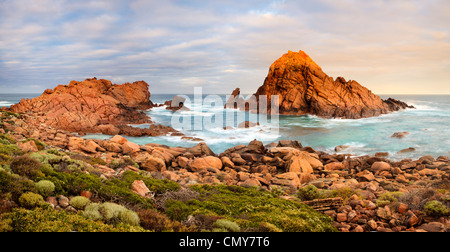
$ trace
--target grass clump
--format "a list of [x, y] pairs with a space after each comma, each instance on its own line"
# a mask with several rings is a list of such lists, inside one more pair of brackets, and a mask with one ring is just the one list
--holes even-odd
[[146, 230], [138, 226], [120, 225], [115, 226], [98, 221], [93, 220], [80, 214], [71, 213], [66, 211], [58, 211], [51, 209], [36, 208], [31, 210], [27, 210], [22, 208], [15, 208], [10, 212], [0, 216], [0, 231], [19, 232], [101, 232], [141, 232]]
[[124, 207], [124, 206], [109, 202], [106, 202], [102, 204], [95, 203], [87, 205], [84, 212], [84, 216], [85, 216], [93, 220], [101, 220], [107, 223], [115, 225], [122, 224], [130, 225], [135, 226], [139, 225], [139, 217], [137, 213]]
[[403, 193], [401, 192], [385, 192], [379, 196], [376, 202], [376, 206], [379, 207], [383, 207], [392, 203], [396, 202], [401, 198]]
[[69, 203], [71, 206], [78, 210], [83, 210], [91, 201], [87, 198], [83, 196], [76, 196], [72, 198]]
[[137, 213], [140, 219], [140, 224], [144, 229], [157, 232], [184, 232], [188, 231], [181, 223], [171, 220], [165, 215], [152, 209], [138, 209]]
[[41, 207], [45, 205], [46, 204], [42, 196], [38, 194], [31, 192], [26, 192], [20, 196], [18, 200], [21, 206], [25, 208], [30, 209], [37, 207]]
[[427, 216], [429, 216], [440, 217], [449, 215], [450, 212], [448, 208], [441, 202], [436, 200], [434, 200], [427, 202], [424, 206], [424, 210]]
[[3, 141], [4, 142], [0, 143], [0, 154], [2, 154], [6, 156], [16, 156], [22, 154], [22, 152], [19, 147], [13, 144], [8, 144]]
[[16, 144], [17, 142], [17, 141], [13, 139], [10, 135], [6, 134], [0, 134], [0, 143], [7, 145], [12, 144]]
[[41, 164], [39, 161], [32, 157], [28, 156], [24, 155], [26, 156], [21, 156], [14, 159], [10, 166], [11, 170], [18, 175], [27, 177], [31, 179], [33, 179], [39, 175], [40, 174]]
[[42, 180], [38, 182], [37, 181], [36, 186], [37, 190], [40, 194], [44, 196], [48, 196], [52, 195], [55, 190], [55, 186], [54, 183], [48, 180]]
[[308, 185], [305, 187], [303, 187], [298, 190], [297, 195], [298, 198], [303, 201], [307, 201], [320, 198], [322, 197], [320, 192], [319, 192], [318, 188], [313, 185]]
[[236, 223], [232, 221], [225, 219], [218, 219], [213, 225], [214, 229], [212, 230], [215, 232], [240, 232], [241, 230], [240, 226]]
[[4, 170], [0, 170], [0, 198], [5, 198], [10, 199], [16, 202], [22, 194], [26, 192], [36, 192], [36, 187], [34, 182], [24, 177], [22, 177], [16, 174], [12, 174]]

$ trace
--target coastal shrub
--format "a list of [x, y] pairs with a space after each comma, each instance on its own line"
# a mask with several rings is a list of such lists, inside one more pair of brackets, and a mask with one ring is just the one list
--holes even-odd
[[379, 207], [383, 207], [392, 203], [397, 202], [402, 195], [402, 192], [385, 192], [379, 196], [376, 202], [376, 206]]
[[4, 134], [0, 134], [0, 143], [7, 145], [12, 144], [16, 144], [17, 142], [17, 141], [13, 139], [10, 135]]
[[245, 188], [236, 186], [216, 185], [193, 185], [189, 188], [199, 193], [198, 199], [190, 200], [184, 202], [173, 200], [167, 200], [165, 204], [166, 208], [165, 214], [171, 219], [181, 221], [186, 220], [189, 215], [193, 216], [203, 214], [210, 216], [218, 216], [232, 221], [236, 223], [243, 229], [258, 228], [262, 222], [267, 222], [272, 224], [283, 231], [294, 232], [302, 231], [309, 232], [316, 232], [333, 231], [337, 230], [332, 225], [332, 219], [328, 216], [317, 212], [308, 206], [299, 202], [275, 197], [269, 192], [261, 191], [256, 188]]
[[427, 202], [424, 206], [424, 210], [427, 216], [441, 217], [444, 216], [448, 215], [450, 213], [448, 208], [441, 202], [436, 200], [435, 200]]
[[20, 196], [18, 200], [21, 206], [29, 209], [37, 207], [42, 206], [46, 203], [45, 202], [42, 196], [38, 194], [31, 192], [26, 192]]
[[9, 164], [10, 164], [13, 159], [13, 157], [11, 156], [5, 155], [7, 154], [0, 153], [0, 165], [4, 165], [2, 166]]
[[334, 189], [330, 191], [329, 190], [323, 191], [323, 198], [334, 198], [339, 197], [343, 199], [345, 203], [346, 202], [347, 202], [349, 198], [353, 195], [358, 195], [358, 192], [355, 190], [349, 187], [341, 187], [343, 188]]
[[308, 185], [305, 187], [303, 187], [298, 190], [297, 195], [298, 198], [303, 201], [307, 201], [319, 198], [321, 197], [321, 195], [318, 189], [318, 188], [313, 185]]
[[155, 199], [155, 204], [157, 209], [164, 211], [166, 210], [166, 208], [165, 204], [167, 200], [174, 200], [182, 202], [185, 202], [189, 200], [198, 199], [199, 195], [199, 193], [189, 189], [190, 188], [181, 188], [180, 190], [176, 191], [167, 191], [163, 193], [158, 195]]
[[427, 202], [434, 200], [438, 200], [440, 196], [440, 195], [435, 188], [422, 188], [420, 189], [414, 190], [403, 193], [399, 198], [400, 202], [408, 204], [411, 209], [413, 210], [417, 210], [424, 211], [424, 207]]
[[180, 222], [186, 219], [194, 210], [194, 208], [182, 202], [174, 200], [168, 200], [166, 201], [165, 206], [166, 210], [165, 211], [166, 215], [171, 219]]
[[0, 143], [0, 154], [3, 154], [7, 156], [15, 156], [23, 154], [19, 147], [13, 144], [8, 144]]
[[124, 206], [109, 202], [104, 202], [106, 203], [100, 204], [96, 203], [90, 204], [86, 207], [84, 214], [85, 216], [94, 220], [101, 220], [109, 224], [117, 225], [118, 224], [123, 224], [135, 226], [139, 225], [139, 217], [137, 213], [124, 207]]
[[241, 230], [240, 226], [236, 223], [232, 221], [225, 219], [218, 219], [213, 225], [214, 228], [213, 231], [217, 231], [221, 232], [225, 231], [230, 232], [240, 232]]
[[114, 201], [123, 204], [132, 204], [141, 208], [153, 208], [153, 200], [139, 196], [131, 190], [131, 185], [134, 180], [130, 181], [116, 178], [105, 180], [94, 174], [87, 174], [83, 172], [59, 172], [45, 166], [42, 170], [44, 176], [40, 179], [51, 180], [55, 185], [55, 194], [72, 195], [79, 195], [84, 190], [92, 192], [102, 201]]
[[274, 197], [278, 197], [284, 195], [286, 195], [286, 193], [284, 189], [280, 186], [272, 185], [271, 188], [271, 192]]
[[108, 167], [109, 167], [116, 170], [116, 169], [123, 168], [127, 166], [133, 166], [139, 169], [139, 165], [135, 162], [129, 157], [125, 157], [119, 160], [117, 159], [112, 160], [108, 165]]
[[282, 229], [281, 229], [270, 223], [264, 222], [262, 222], [256, 230], [256, 232], [282, 232]]
[[54, 155], [56, 154], [41, 151], [42, 152], [38, 152], [30, 153], [29, 156], [37, 160], [42, 164], [44, 165], [48, 165], [52, 166], [52, 164], [53, 164], [60, 161], [60, 155]]
[[[122, 225], [115, 226], [98, 221], [92, 220], [80, 214], [73, 213], [66, 211], [58, 211], [51, 209], [36, 208], [31, 210], [27, 210], [22, 208], [15, 208], [12, 212], [4, 214], [0, 217], [0, 231], [21, 232], [100, 232], [143, 232], [146, 230], [138, 226]], [[5, 223], [2, 227], [1, 223]]]
[[8, 198], [14, 201], [18, 201], [18, 199], [23, 193], [28, 192], [36, 192], [36, 187], [34, 182], [24, 177], [22, 177], [16, 174], [12, 174], [4, 170], [0, 170], [0, 197]]
[[83, 196], [75, 196], [70, 200], [69, 204], [76, 209], [81, 210], [83, 210], [91, 201], [87, 198]]
[[15, 173], [19, 175], [29, 177], [27, 178], [33, 179], [40, 174], [41, 164], [38, 160], [29, 156], [25, 155], [26, 156], [21, 156], [14, 159], [10, 166], [11, 170]]
[[93, 168], [89, 164], [77, 159], [73, 159], [69, 156], [63, 153], [61, 153], [54, 149], [50, 149], [52, 150], [36, 152], [29, 155], [45, 165], [49, 165], [53, 169], [60, 172], [80, 172], [85, 171], [92, 172]]
[[140, 224], [144, 229], [157, 232], [184, 232], [189, 230], [177, 221], [170, 220], [167, 216], [152, 209], [139, 209], [137, 212], [140, 220]]
[[42, 180], [38, 182], [37, 181], [36, 186], [37, 190], [41, 195], [46, 196], [51, 196], [55, 189], [55, 187], [54, 183], [48, 180]]
[[125, 183], [130, 187], [132, 183], [136, 180], [142, 180], [149, 189], [151, 191], [157, 194], [160, 194], [169, 191], [177, 191], [180, 189], [180, 185], [176, 182], [165, 179], [158, 179], [151, 177], [148, 173], [144, 171], [140, 173], [137, 173], [132, 171], [126, 170], [122, 175], [121, 180]]
[[0, 118], [4, 119], [11, 118], [11, 117], [15, 117], [19, 119], [21, 118], [21, 115], [18, 113], [16, 113], [8, 111], [2, 111], [2, 117]]
[[106, 162], [101, 158], [97, 157], [93, 157], [85, 155], [78, 153], [69, 153], [69, 154], [71, 158], [77, 160], [82, 161], [91, 165], [99, 164], [100, 165], [106, 165]]
[[83, 214], [84, 216], [92, 220], [101, 220], [103, 217], [99, 210], [100, 206], [100, 204], [98, 203], [89, 203], [85, 208]]

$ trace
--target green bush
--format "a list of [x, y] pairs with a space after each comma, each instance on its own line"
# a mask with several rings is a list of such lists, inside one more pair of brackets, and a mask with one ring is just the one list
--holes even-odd
[[3, 154], [9, 156], [14, 156], [22, 154], [22, 152], [19, 147], [13, 144], [6, 144], [3, 142], [4, 143], [0, 143], [0, 154]]
[[74, 231], [79, 232], [143, 232], [146, 230], [138, 226], [123, 225], [113, 226], [102, 222], [89, 219], [80, 214], [71, 213], [67, 211], [58, 211], [51, 209], [46, 209], [36, 208], [32, 210], [28, 210], [21, 208], [16, 208], [11, 212], [0, 216], [0, 231], [25, 232], [70, 232]]
[[264, 222], [262, 222], [257, 229], [257, 232], [282, 232], [282, 229], [281, 229], [270, 223]]
[[15, 173], [19, 175], [29, 177], [27, 178], [33, 179], [40, 174], [41, 164], [38, 160], [29, 156], [21, 156], [14, 159], [10, 166], [11, 170]]
[[88, 218], [92, 220], [102, 220], [103, 216], [100, 212], [99, 210], [100, 208], [100, 204], [98, 203], [90, 203], [85, 207], [83, 215]]
[[54, 183], [48, 180], [42, 180], [38, 182], [37, 181], [36, 186], [37, 190], [40, 194], [44, 196], [48, 196], [52, 195], [55, 190], [55, 186]]
[[102, 204], [95, 203], [87, 205], [84, 214], [85, 216], [94, 220], [101, 220], [107, 223], [116, 225], [123, 224], [135, 226], [139, 225], [139, 217], [137, 213], [131, 210], [130, 210], [123, 206], [110, 202], [106, 202]]
[[0, 134], [0, 143], [7, 144], [5, 145], [12, 144], [16, 144], [17, 142], [17, 141], [13, 139], [10, 135], [4, 134]]
[[74, 196], [70, 201], [70, 205], [76, 209], [81, 210], [83, 210], [91, 201], [87, 198], [83, 196]]
[[343, 188], [334, 189], [330, 191], [325, 191], [323, 197], [326, 198], [334, 198], [339, 197], [343, 199], [345, 203], [346, 202], [347, 202], [350, 197], [355, 194], [359, 194], [355, 190], [349, 187], [341, 187]]
[[170, 220], [167, 216], [152, 209], [139, 209], [137, 212], [140, 220], [140, 224], [144, 229], [153, 231], [158, 232], [183, 232], [188, 230], [182, 225], [179, 222]]
[[166, 211], [166, 215], [174, 220], [182, 221], [186, 220], [189, 215], [196, 216], [203, 214], [210, 216], [218, 216], [232, 221], [238, 224], [243, 230], [252, 229], [256, 229], [264, 222], [271, 223], [281, 230], [291, 232], [318, 232], [333, 231], [337, 230], [332, 225], [333, 221], [330, 217], [315, 211], [306, 205], [295, 201], [275, 197], [269, 192], [261, 191], [256, 188], [245, 188], [236, 186], [214, 185], [194, 185], [189, 188], [199, 193], [199, 198], [183, 202], [172, 200], [165, 201]]
[[441, 202], [436, 200], [432, 200], [434, 201], [430, 201], [425, 204], [424, 209], [427, 216], [441, 217], [444, 216], [448, 215], [450, 213], [448, 208]]
[[[18, 199], [23, 193], [28, 192], [36, 192], [36, 187], [34, 182], [26, 178], [20, 176], [16, 174], [11, 174], [3, 170], [0, 170], [0, 198], [3, 193], [3, 197], [12, 199], [14, 201], [18, 201]], [[9, 195], [8, 198], [4, 195]]]
[[225, 231], [232, 232], [240, 232], [241, 230], [240, 226], [236, 223], [232, 221], [225, 219], [218, 219], [213, 225], [214, 229], [215, 228], [219, 230], [216, 230], [221, 232], [227, 230]]
[[321, 197], [321, 195], [318, 189], [318, 188], [313, 185], [308, 185], [308, 186], [300, 188], [297, 193], [297, 197], [301, 200], [303, 201], [307, 201], [319, 198]]
[[107, 180], [105, 180], [94, 174], [90, 174], [74, 172], [58, 172], [48, 167], [44, 167], [41, 171], [45, 174], [41, 179], [51, 180], [55, 185], [55, 194], [72, 195], [79, 195], [84, 190], [95, 193], [98, 198], [103, 201], [115, 201], [122, 204], [132, 204], [144, 208], [153, 208], [153, 200], [139, 196], [131, 190], [131, 183], [135, 180], [129, 181], [123, 181], [123, 179], [118, 179], [114, 178]]
[[37, 207], [43, 206], [45, 203], [45, 202], [42, 196], [38, 194], [32, 192], [28, 192], [21, 195], [18, 200], [21, 206], [25, 208], [30, 209]]
[[390, 204], [398, 201], [400, 197], [402, 197], [403, 192], [385, 192], [379, 196], [376, 202], [376, 206], [379, 207], [383, 207]]

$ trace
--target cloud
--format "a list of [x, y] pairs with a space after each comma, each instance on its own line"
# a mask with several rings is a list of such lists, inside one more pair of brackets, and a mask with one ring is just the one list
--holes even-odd
[[[336, 1], [329, 0], [277, 1], [151, 1], [144, 0], [124, 1], [74, 1], [58, 0], [34, 1], [0, 1], [0, 92], [18, 91], [10, 85], [31, 87], [38, 92], [61, 83], [68, 83], [71, 79], [80, 80], [94, 76], [120, 82], [143, 80], [151, 83], [151, 93], [192, 93], [194, 85], [201, 85], [207, 93], [229, 93], [237, 86], [247, 93], [254, 92], [263, 82], [271, 63], [289, 50], [305, 50], [331, 77], [343, 76], [347, 79], [354, 79], [377, 93], [412, 92], [450, 93], [448, 68], [450, 64], [450, 22], [448, 1], [410, 1], [392, 0], [358, 1], [354, 0]], [[422, 89], [431, 81], [435, 84], [426, 89]]]

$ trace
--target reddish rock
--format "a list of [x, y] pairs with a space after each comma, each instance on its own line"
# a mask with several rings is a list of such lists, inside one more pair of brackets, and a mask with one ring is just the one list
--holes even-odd
[[339, 222], [346, 222], [347, 220], [347, 214], [345, 213], [338, 213], [336, 216], [336, 221]]
[[38, 150], [38, 149], [34, 141], [27, 141], [29, 142], [21, 143], [22, 142], [17, 143], [17, 146], [24, 152], [37, 152]]
[[[151, 123], [150, 118], [139, 110], [144, 110], [154, 107], [150, 99], [149, 85], [143, 81], [137, 81], [133, 83], [127, 83], [119, 85], [103, 79], [98, 80], [94, 77], [80, 82], [76, 81], [72, 81], [67, 85], [60, 85], [52, 90], [46, 90], [41, 96], [31, 99], [23, 99], [17, 104], [10, 106], [9, 111], [17, 113], [40, 113], [40, 120], [49, 126], [55, 128], [73, 132], [115, 134], [125, 134], [133, 132], [127, 124]], [[134, 128], [136, 132], [147, 135], [155, 134], [154, 131], [148, 132], [144, 129]], [[171, 131], [175, 131], [169, 127]]]
[[396, 132], [390, 137], [393, 138], [403, 138], [410, 133], [408, 132]]
[[93, 195], [93, 193], [89, 191], [85, 191], [85, 190], [81, 192], [80, 195], [89, 199], [91, 199]]
[[371, 167], [372, 170], [375, 171], [390, 171], [391, 167], [392, 166], [388, 163], [381, 161], [379, 162], [374, 162]]
[[137, 194], [143, 197], [149, 197], [153, 194], [151, 192], [142, 180], [135, 180], [131, 185], [131, 189]]
[[[383, 100], [369, 90], [353, 80], [347, 81], [342, 77], [339, 77], [334, 80], [325, 74], [319, 66], [303, 51], [295, 52], [289, 51], [271, 65], [267, 76], [263, 85], [255, 92], [255, 97], [245, 101], [249, 104], [243, 106], [236, 106], [234, 101], [227, 101], [226, 107], [231, 108], [238, 108], [258, 112], [259, 110], [255, 102], [259, 100], [259, 96], [263, 95], [267, 96], [267, 111], [271, 113], [271, 96], [276, 94], [279, 98], [279, 114], [297, 115], [310, 114], [328, 118], [347, 118], [352, 119], [376, 116], [398, 110], [408, 108], [407, 104], [393, 99]], [[233, 91], [232, 97], [236, 97], [240, 92], [239, 88]]]
[[333, 163], [326, 164], [324, 167], [325, 170], [341, 170], [345, 169], [345, 167], [343, 163], [339, 162], [331, 162]]
[[222, 162], [219, 158], [211, 156], [205, 156], [207, 157], [199, 158], [195, 158], [192, 163], [189, 164], [189, 168], [193, 171], [195, 172], [199, 171], [204, 170], [210, 167], [212, 168], [221, 169], [222, 167]]

